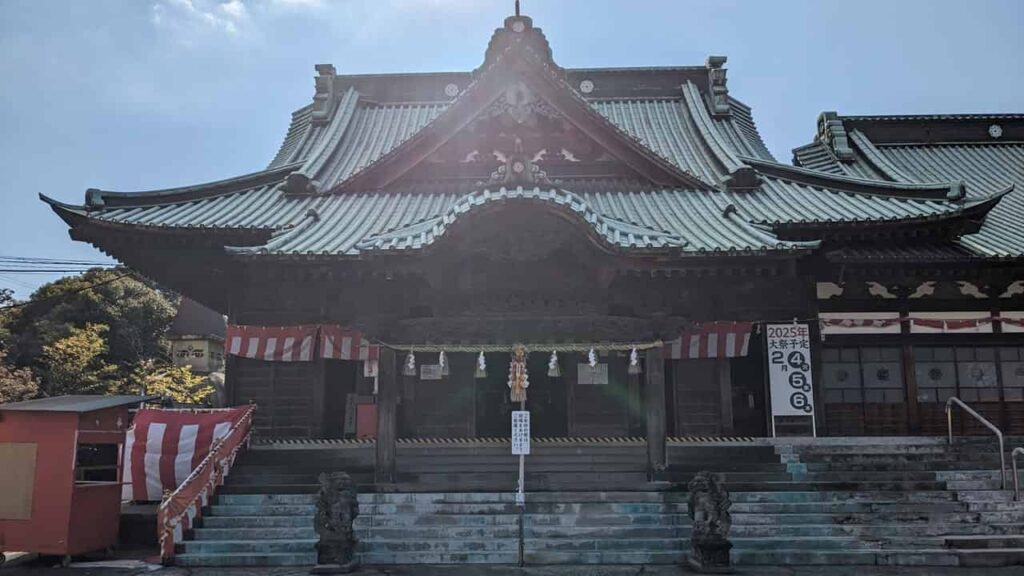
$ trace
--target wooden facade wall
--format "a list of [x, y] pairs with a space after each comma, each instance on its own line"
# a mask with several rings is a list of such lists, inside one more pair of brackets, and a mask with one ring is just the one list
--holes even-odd
[[316, 438], [322, 436], [323, 414], [323, 367], [321, 362], [270, 362], [233, 357], [229, 360], [228, 373], [228, 384], [234, 404], [257, 403], [257, 410], [254, 417], [254, 425], [261, 435], [276, 437]]

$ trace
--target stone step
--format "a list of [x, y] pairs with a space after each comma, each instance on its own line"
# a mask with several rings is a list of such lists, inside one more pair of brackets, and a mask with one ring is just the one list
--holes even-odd
[[415, 525], [388, 527], [377, 525], [368, 524], [356, 526], [356, 532], [361, 541], [386, 540], [417, 540], [443, 538], [476, 540], [493, 538], [497, 539], [508, 538], [518, 539], [519, 529], [517, 524], [507, 524], [476, 526], [443, 526], [429, 525], [425, 526]]
[[417, 526], [421, 527], [436, 526], [452, 526], [463, 527], [501, 525], [518, 525], [518, 515], [464, 515], [448, 514], [446, 515], [394, 515], [374, 516], [362, 515], [357, 517], [354, 523], [356, 527], [361, 529], [369, 526], [380, 527], [394, 527]]
[[893, 538], [908, 537], [919, 539], [944, 536], [952, 533], [961, 534], [993, 534], [994, 528], [983, 524], [957, 524], [933, 523], [911, 524], [907, 523], [877, 524], [867, 523], [863, 524], [733, 524], [730, 534], [735, 537], [759, 538], [763, 537], [784, 536], [795, 538], [830, 536], [846, 536], [870, 539], [885, 539], [890, 542]]
[[1014, 566], [1024, 565], [1024, 548], [995, 548], [991, 549], [977, 549], [969, 550], [963, 549], [954, 551], [958, 557], [960, 566], [971, 567], [991, 567]]
[[292, 566], [311, 566], [316, 564], [317, 557], [315, 551], [300, 553], [269, 553], [211, 554], [196, 554], [188, 553], [176, 555], [174, 561], [176, 566], [189, 567], [215, 567], [250, 566], [257, 567]]
[[424, 564], [437, 565], [460, 564], [518, 564], [518, 550], [511, 552], [478, 552], [444, 553], [396, 552], [385, 552], [359, 553], [358, 557], [362, 565], [370, 566], [379, 565], [420, 565]]
[[944, 542], [947, 547], [955, 549], [1024, 549], [1024, 535], [957, 535], [944, 537]]
[[944, 471], [963, 471], [998, 472], [998, 461], [993, 462], [991, 466], [983, 465], [976, 462], [948, 460], [930, 462], [918, 461], [899, 461], [886, 459], [886, 460], [856, 463], [844, 462], [818, 462], [814, 461], [800, 462], [805, 466], [807, 472], [850, 472], [865, 471], [869, 472], [898, 471], [914, 472], [931, 471], [937, 472]]
[[985, 479], [965, 480], [945, 481], [948, 489], [956, 491], [994, 490], [1001, 490], [1001, 481], [997, 478], [995, 479]]
[[[223, 505], [314, 505], [316, 500], [316, 494], [257, 494], [249, 495], [221, 494], [216, 497], [216, 504]], [[360, 497], [360, 501], [364, 500]]]
[[581, 515], [565, 514], [532, 514], [524, 517], [524, 526], [530, 527], [549, 526], [579, 526], [596, 527], [619, 526], [678, 526], [682, 525], [689, 526], [691, 522], [688, 516], [684, 514], [616, 514], [612, 515], [592, 514]]
[[517, 553], [519, 543], [517, 538], [500, 539], [496, 538], [472, 540], [434, 538], [436, 539], [400, 539], [390, 540], [380, 539], [364, 540], [359, 543], [359, 551], [366, 553], [435, 553], [446, 554], [451, 553], [512, 552]]
[[963, 512], [968, 512], [967, 504], [955, 502], [931, 502], [915, 503], [893, 502], [853, 502], [829, 501], [827, 502], [804, 502], [782, 503], [778, 502], [756, 503], [735, 503], [731, 508], [732, 513], [750, 514], [820, 513], [825, 514], [876, 513], [882, 516], [887, 516], [903, 514], [929, 514]]
[[780, 536], [776, 537], [762, 537], [750, 538], [740, 537], [730, 538], [734, 550], [759, 550], [766, 549], [771, 550], [783, 548], [791, 550], [834, 550], [863, 549], [877, 549], [881, 547], [880, 543], [861, 540], [855, 537], [843, 536], [828, 536], [795, 538], [788, 536]]
[[[527, 514], [572, 514], [577, 515], [600, 514], [645, 514], [668, 513], [686, 513], [687, 507], [686, 503], [638, 503], [604, 502], [566, 503], [565, 504], [527, 501], [525, 509]], [[438, 504], [422, 503], [412, 504], [360, 504], [360, 513], [374, 515], [413, 514], [417, 515], [436, 514], [518, 514], [519, 508], [513, 503], [442, 503]]]
[[[234, 483], [230, 482], [218, 488], [218, 494], [316, 494], [319, 489], [319, 485], [314, 483], [308, 484], [269, 485], [261, 482], [243, 483]], [[368, 487], [365, 485], [359, 485], [359, 490], [362, 491]]]
[[534, 565], [542, 564], [549, 565], [664, 565], [680, 564], [684, 562], [686, 553], [682, 550], [669, 552], [617, 551], [572, 552], [544, 550], [532, 550], [524, 553], [525, 564]]
[[254, 528], [258, 529], [281, 528], [302, 528], [313, 526], [314, 518], [313, 514], [293, 516], [216, 516], [204, 515], [200, 521], [203, 528], [243, 529]]
[[598, 526], [594, 527], [580, 526], [538, 526], [530, 525], [524, 527], [524, 539], [547, 539], [551, 540], [588, 538], [589, 539], [682, 539], [689, 538], [692, 528], [688, 525], [639, 525]]
[[208, 507], [205, 513], [212, 516], [312, 516], [315, 512], [315, 505], [281, 504], [253, 505], [231, 505], [215, 504]]
[[733, 563], [740, 565], [759, 565], [778, 566], [799, 565], [808, 566], [875, 565], [936, 566], [956, 566], [960, 564], [957, 555], [947, 550], [908, 550], [904, 551], [892, 550], [825, 550], [817, 551], [788, 548], [778, 548], [773, 550], [733, 549], [731, 555]]
[[957, 495], [948, 491], [919, 491], [915, 492], [895, 491], [861, 491], [802, 491], [774, 492], [752, 491], [730, 493], [730, 500], [736, 503], [769, 502], [806, 502], [855, 501], [914, 502], [948, 502], [956, 500]]
[[882, 515], [875, 513], [844, 513], [840, 514], [818, 513], [782, 513], [776, 514], [746, 513], [733, 513], [732, 518], [733, 526], [746, 525], [782, 525], [805, 524], [835, 524], [848, 523], [853, 524], [888, 523], [926, 524], [931, 523], [977, 523], [981, 521], [982, 515], [978, 513], [906, 513]]
[[[1024, 503], [1011, 500], [1007, 501], [1002, 500], [986, 501], [982, 501], [976, 500], [964, 502], [964, 505], [971, 511], [998, 512], [1016, 512], [1024, 514]], [[1020, 516], [1024, 521], [1024, 515]]]
[[531, 551], [540, 551], [545, 550], [565, 552], [594, 551], [642, 551], [647, 553], [654, 552], [687, 551], [690, 546], [689, 540], [682, 538], [640, 539], [622, 538], [597, 539], [591, 538], [574, 538], [542, 539], [533, 538], [524, 540], [524, 550]]
[[1013, 494], [1012, 490], [1001, 490], [991, 489], [989, 490], [960, 490], [956, 492], [957, 499], [964, 502], [1013, 502]]
[[229, 540], [279, 540], [316, 539], [317, 535], [311, 518], [307, 527], [263, 527], [241, 528], [210, 528], [206, 527], [194, 529], [192, 538], [197, 541], [202, 540], [220, 541]]
[[940, 491], [946, 489], [946, 483], [935, 481], [823, 481], [819, 482], [807, 481], [800, 481], [732, 482], [726, 481], [726, 487], [732, 492], [770, 491], [785, 492], [816, 491], [840, 492], [847, 491], [853, 492], [866, 491]]
[[[529, 502], [577, 503], [590, 502], [618, 502], [635, 503], [686, 502], [687, 494], [683, 492], [528, 492], [525, 499]], [[511, 492], [490, 493], [470, 492], [458, 493], [393, 493], [359, 494], [360, 503], [471, 503], [515, 502], [515, 494]]]
[[264, 554], [295, 553], [304, 553], [315, 551], [316, 537], [304, 539], [274, 540], [270, 539], [252, 540], [233, 539], [229, 540], [189, 540], [179, 544], [183, 549], [184, 553], [194, 553], [199, 555], [257, 553]]

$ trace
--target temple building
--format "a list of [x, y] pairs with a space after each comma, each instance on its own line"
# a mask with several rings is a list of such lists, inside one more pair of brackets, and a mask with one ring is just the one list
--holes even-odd
[[[87, 242], [145, 275], [228, 317], [226, 384], [231, 403], [257, 402], [256, 428], [263, 437], [322, 438], [378, 437], [378, 465], [393, 472], [395, 438], [507, 438], [515, 388], [525, 386], [533, 437], [645, 438], [651, 468], [664, 465], [666, 437], [703, 436], [944, 434], [946, 398], [960, 397], [1009, 433], [1024, 434], [1024, 188], [1024, 115], [846, 116], [826, 111], [788, 164], [766, 149], [749, 108], [728, 87], [724, 56], [711, 56], [701, 66], [567, 69], [557, 65], [545, 35], [528, 17], [516, 15], [495, 31], [477, 70], [451, 73], [343, 75], [330, 65], [317, 65], [313, 101], [295, 111], [276, 157], [263, 169], [225, 180], [145, 193], [89, 189], [80, 207], [42, 197], [68, 225], [73, 239]], [[808, 325], [814, 422], [795, 416], [772, 417], [765, 327], [779, 324]]]

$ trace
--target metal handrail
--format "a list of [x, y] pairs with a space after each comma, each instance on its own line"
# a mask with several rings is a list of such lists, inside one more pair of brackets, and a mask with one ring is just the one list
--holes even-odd
[[1014, 500], [1019, 502], [1019, 489], [1018, 474], [1016, 458], [1017, 454], [1024, 454], [1024, 447], [1015, 447], [1011, 453], [1011, 461], [1013, 474], [1014, 492]]
[[952, 404], [957, 405], [984, 425], [996, 434], [999, 444], [1000, 466], [1001, 484], [1002, 490], [1006, 490], [1007, 486], [1005, 461], [1004, 438], [1002, 432], [994, 425], [989, 421], [980, 415], [957, 397], [950, 397], [946, 403], [945, 410], [947, 418], [948, 428], [948, 442], [952, 446]]

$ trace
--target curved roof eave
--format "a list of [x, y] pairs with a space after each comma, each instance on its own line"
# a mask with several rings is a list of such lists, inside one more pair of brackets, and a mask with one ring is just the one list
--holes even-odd
[[296, 162], [269, 169], [263, 170], [227, 179], [181, 187], [134, 192], [115, 192], [91, 188], [86, 191], [85, 206], [86, 210], [120, 207], [147, 206], [192, 201], [245, 190], [279, 181], [286, 175], [302, 167], [302, 162]]
[[871, 180], [823, 172], [745, 156], [740, 159], [766, 174], [807, 184], [835, 189], [850, 193], [895, 198], [954, 201], [961, 200], [966, 197], [966, 185], [963, 181], [930, 183], [917, 183], [891, 182], [880, 180]]

